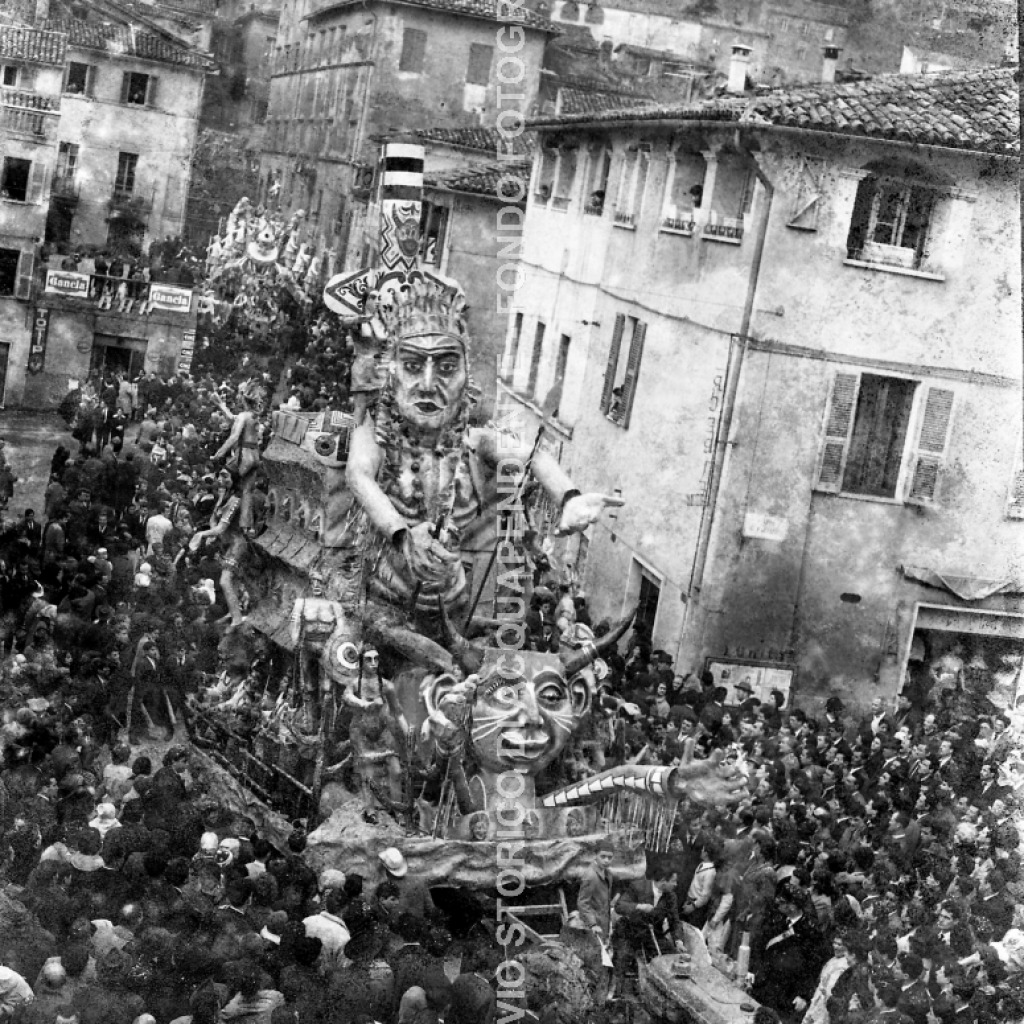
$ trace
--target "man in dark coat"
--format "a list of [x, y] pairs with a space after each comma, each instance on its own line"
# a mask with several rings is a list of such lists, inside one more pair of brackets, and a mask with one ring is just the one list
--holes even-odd
[[776, 896], [775, 911], [768, 923], [766, 932], [768, 936], [752, 992], [755, 999], [779, 1012], [785, 1022], [799, 1019], [814, 993], [821, 970], [831, 951], [819, 928], [813, 912], [807, 913], [803, 899], [796, 891], [782, 886]]

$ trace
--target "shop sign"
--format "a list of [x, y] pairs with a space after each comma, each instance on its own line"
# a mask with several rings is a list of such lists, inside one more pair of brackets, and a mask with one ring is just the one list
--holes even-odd
[[189, 372], [193, 361], [196, 333], [194, 330], [185, 330], [182, 335], [182, 342], [178, 364], [178, 370], [184, 372]]
[[50, 318], [50, 310], [41, 308], [36, 310], [33, 318], [32, 331], [27, 369], [29, 374], [35, 375], [40, 373], [44, 368]]
[[44, 292], [73, 297], [87, 298], [89, 294], [90, 282], [90, 275], [75, 272], [47, 270]]
[[150, 284], [150, 303], [153, 308], [176, 312], [188, 313], [190, 311], [193, 292], [189, 289], [181, 288], [163, 284]]
[[759, 513], [747, 512], [744, 519], [742, 534], [744, 538], [784, 542], [788, 533], [788, 520], [784, 517], [775, 516]]

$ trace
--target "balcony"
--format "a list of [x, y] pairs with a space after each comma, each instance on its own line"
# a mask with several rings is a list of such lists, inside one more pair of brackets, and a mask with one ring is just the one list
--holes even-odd
[[59, 199], [71, 203], [77, 203], [80, 197], [80, 187], [76, 181], [74, 173], [58, 173], [54, 174], [51, 183], [51, 198]]
[[56, 258], [41, 267], [43, 295], [87, 304], [97, 310], [126, 316], [147, 317], [155, 313], [163, 315], [169, 313], [188, 315], [192, 309], [194, 292], [191, 288], [138, 278], [115, 277], [97, 274], [90, 269], [64, 269], [57, 264], [62, 261]]
[[122, 189], [115, 189], [108, 203], [108, 220], [115, 219], [126, 219], [145, 220], [153, 210], [153, 197]]
[[632, 229], [635, 228], [636, 216], [632, 211], [616, 211], [614, 215], [614, 224], [618, 226]]
[[695, 228], [695, 219], [693, 213], [681, 215], [667, 215], [663, 217], [661, 231], [665, 233], [692, 235]]
[[712, 213], [711, 218], [704, 226], [702, 230], [703, 237], [716, 241], [727, 242], [733, 244], [741, 244], [744, 232], [744, 223], [743, 218], [726, 217]]
[[59, 117], [59, 97], [52, 97], [25, 90], [13, 88], [0, 88], [0, 130], [8, 134], [21, 137], [31, 141], [41, 142], [52, 141], [56, 134], [56, 128]]

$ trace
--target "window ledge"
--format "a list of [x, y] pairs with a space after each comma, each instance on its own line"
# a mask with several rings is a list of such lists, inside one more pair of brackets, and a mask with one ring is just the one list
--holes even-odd
[[905, 506], [914, 507], [914, 503], [910, 503], [903, 499], [898, 497], [889, 497], [854, 493], [850, 492], [835, 492], [822, 490], [817, 487], [812, 488], [816, 493], [839, 498], [898, 506]]
[[616, 219], [614, 222], [614, 226], [619, 229], [630, 231], [636, 231], [636, 224], [632, 222], [621, 221]]
[[842, 261], [846, 265], [872, 271], [877, 271], [927, 280], [942, 282], [946, 279], [944, 274], [908, 268], [892, 264], [877, 263], [868, 261], [847, 258]]
[[706, 230], [701, 232], [701, 238], [705, 241], [730, 245], [738, 246], [742, 245], [742, 235], [739, 237], [731, 237], [719, 234], [709, 233]]

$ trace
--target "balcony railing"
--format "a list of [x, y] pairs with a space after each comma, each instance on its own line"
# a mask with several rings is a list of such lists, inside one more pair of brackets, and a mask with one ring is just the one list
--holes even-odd
[[0, 88], [0, 129], [7, 133], [21, 136], [36, 141], [48, 141], [54, 136], [59, 115], [59, 97], [53, 97], [17, 88]]
[[614, 224], [627, 227], [635, 227], [636, 216], [633, 212], [627, 211], [616, 211], [614, 215]]
[[80, 195], [80, 187], [76, 181], [75, 174], [55, 173], [51, 181], [51, 197], [78, 202]]
[[571, 201], [570, 197], [556, 196], [551, 199], [550, 208], [557, 210], [567, 210]]
[[738, 241], [742, 240], [744, 229], [743, 218], [719, 217], [714, 218], [704, 225], [702, 232], [704, 236], [708, 237]]
[[678, 215], [670, 216], [666, 215], [663, 219], [662, 224], [662, 230], [669, 232], [673, 232], [687, 234], [692, 234], [695, 227], [695, 220], [692, 214], [680, 216]]
[[153, 197], [121, 189], [115, 189], [108, 203], [109, 216], [133, 216], [141, 218], [146, 217], [153, 210]]
[[194, 292], [190, 288], [137, 278], [117, 277], [57, 268], [50, 266], [44, 268], [43, 293], [87, 302], [99, 310], [122, 314], [146, 316], [155, 311], [189, 314], [191, 310]]

